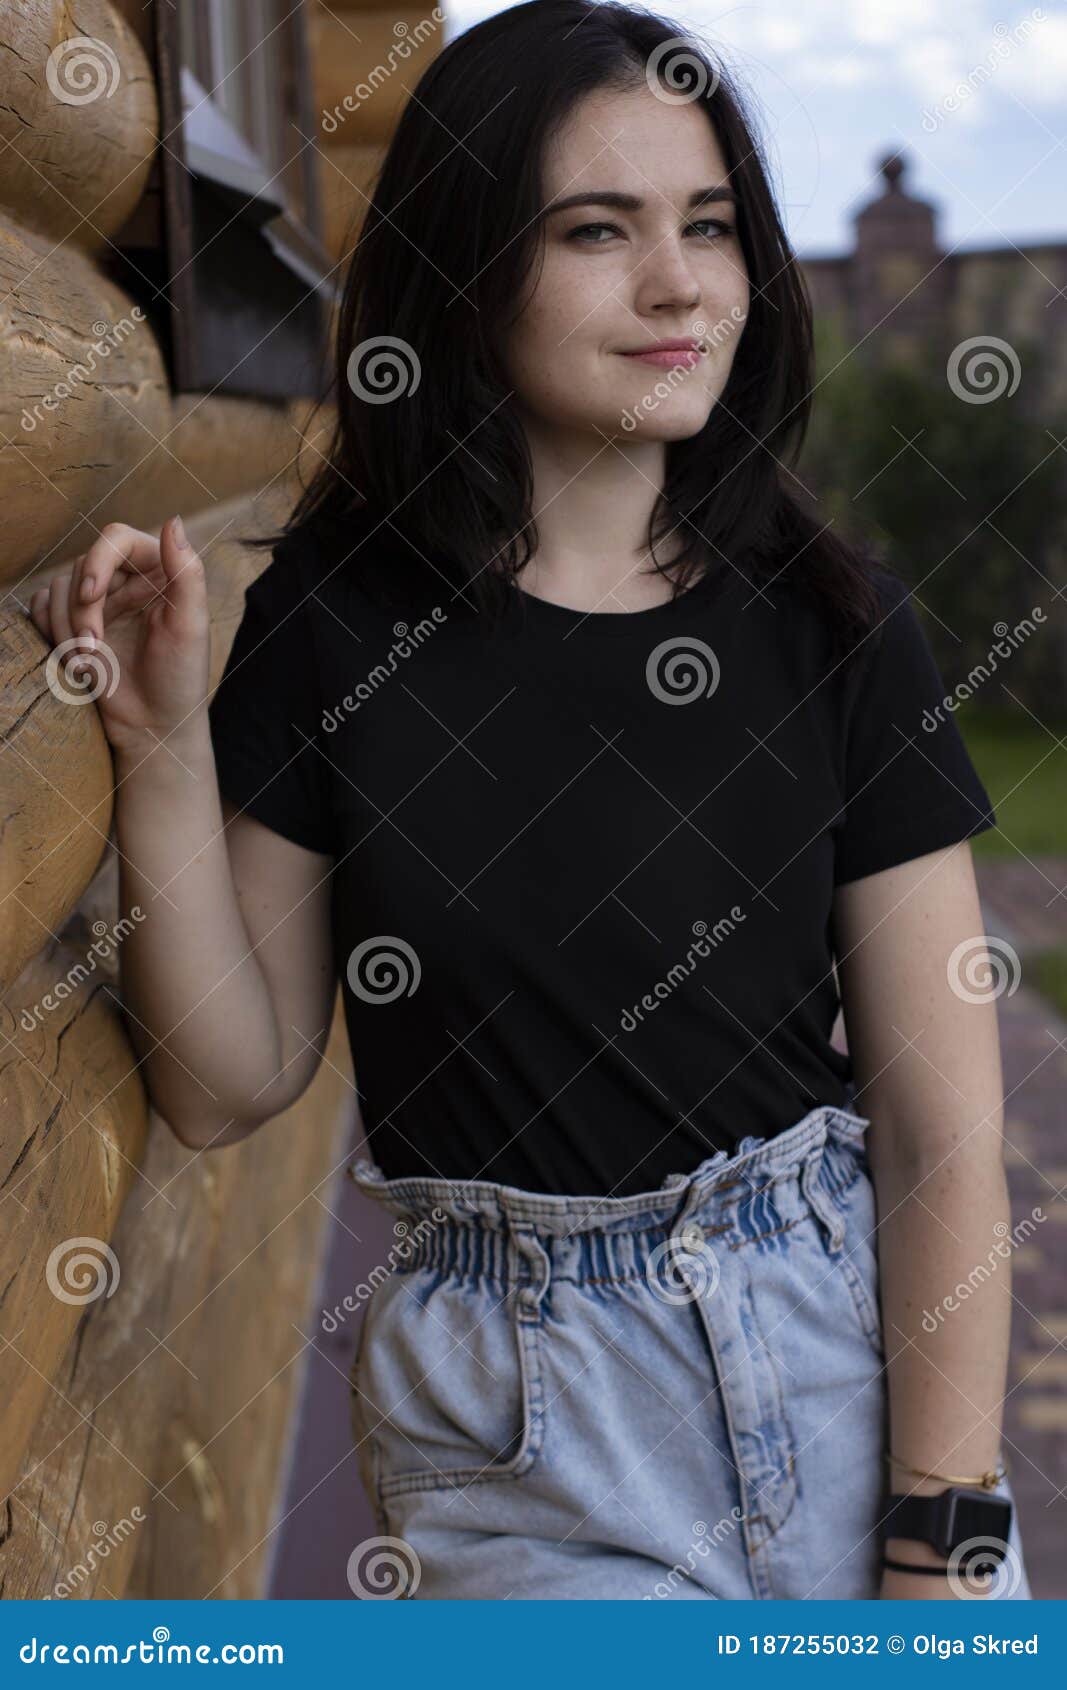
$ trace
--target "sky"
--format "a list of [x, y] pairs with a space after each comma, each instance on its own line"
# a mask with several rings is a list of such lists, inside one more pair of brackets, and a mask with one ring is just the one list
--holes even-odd
[[[908, 155], [907, 189], [938, 205], [941, 245], [961, 249], [1067, 240], [1067, 0], [1046, 0], [1043, 6], [983, 0], [755, 0], [735, 5], [693, 0], [683, 9], [652, 5], [717, 53], [754, 102], [775, 187], [793, 245], [804, 256], [845, 252], [852, 246], [851, 215], [881, 191], [878, 162], [885, 152], [901, 147]], [[444, 0], [449, 40], [484, 17], [505, 9], [494, 0]]]

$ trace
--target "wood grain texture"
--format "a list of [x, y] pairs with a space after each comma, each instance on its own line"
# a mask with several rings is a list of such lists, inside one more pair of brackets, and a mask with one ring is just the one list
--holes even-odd
[[176, 510], [189, 514], [260, 487], [285, 470], [300, 446], [300, 425], [309, 408], [306, 398], [275, 406], [250, 398], [171, 393], [164, 358], [151, 323], [137, 314], [139, 307], [73, 247], [56, 248], [0, 217], [0, 297], [8, 296], [0, 321], [0, 492], [5, 514], [0, 583], [17, 583], [28, 573], [83, 553], [110, 519], [145, 528]]
[[[110, 753], [95, 706], [63, 704], [44, 680], [48, 647], [31, 622], [11, 610], [0, 624], [0, 668], [15, 683], [6, 693], [8, 741], [0, 767], [9, 814], [5, 831], [7, 981], [0, 1005], [0, 1497], [0, 1588], [9, 1595], [257, 1595], [299, 1378], [305, 1322], [326, 1234], [325, 1191], [351, 1128], [356, 1106], [339, 998], [326, 1061], [296, 1107], [237, 1146], [198, 1155], [183, 1147], [148, 1106], [123, 1021], [118, 963], [118, 864], [110, 834], [113, 801]], [[190, 519], [190, 536], [206, 560], [212, 612], [211, 685], [216, 685], [243, 609], [245, 587], [269, 561], [237, 538], [275, 528], [295, 501], [296, 483], [289, 479]], [[83, 1304], [76, 1299], [95, 1284], [93, 1263], [114, 1292]]]
[[309, 11], [314, 69], [314, 108], [319, 125], [318, 143], [327, 146], [387, 141], [416, 82], [443, 46], [444, 24], [435, 19], [433, 6], [423, 8], [359, 10], [358, 15], [339, 7], [335, 12], [322, 7]]
[[[199, 1154], [186, 1150], [151, 1112], [147, 1148], [109, 1243], [120, 1268], [115, 1294], [89, 1303], [47, 1384], [37, 1378], [38, 1414], [0, 1520], [0, 1592], [6, 1597], [254, 1598], [260, 1596], [278, 1489], [303, 1371], [305, 1349], [316, 1328], [315, 1293], [326, 1236], [332, 1176], [344, 1158], [353, 1115], [347, 1049], [339, 1001], [325, 1063], [299, 1104], [236, 1146]], [[0, 1376], [17, 1386], [28, 1368], [5, 1351]], [[34, 1198], [32, 1169], [20, 1188], [24, 1201]]]
[[142, 197], [158, 140], [158, 108], [153, 78], [141, 43], [120, 12], [105, 0], [80, 0], [75, 9], [63, 0], [6, 0], [0, 9], [0, 28], [4, 49], [0, 54], [0, 203], [23, 225], [55, 241], [73, 242], [89, 253], [102, 250]]

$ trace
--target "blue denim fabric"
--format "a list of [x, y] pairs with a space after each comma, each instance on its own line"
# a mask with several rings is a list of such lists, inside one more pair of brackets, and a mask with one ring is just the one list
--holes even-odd
[[[418, 1598], [750, 1599], [873, 1598], [879, 1593], [886, 1398], [878, 1291], [875, 1199], [863, 1145], [867, 1120], [840, 1108], [818, 1107], [772, 1140], [749, 1137], [651, 1192], [619, 1198], [541, 1195], [484, 1181], [386, 1178], [365, 1158], [348, 1168], [357, 1186], [398, 1215], [395, 1267], [373, 1289], [351, 1371], [353, 1431], [362, 1473], [383, 1536], [402, 1539], [418, 1560]], [[1015, 1524], [997, 1593], [1030, 1596]]]

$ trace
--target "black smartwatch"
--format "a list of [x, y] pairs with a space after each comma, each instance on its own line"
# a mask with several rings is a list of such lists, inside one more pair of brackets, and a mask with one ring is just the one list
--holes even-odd
[[948, 1559], [964, 1546], [973, 1542], [974, 1548], [959, 1558], [960, 1571], [993, 1572], [1007, 1555], [1012, 1515], [1012, 1502], [981, 1489], [949, 1488], [936, 1495], [889, 1495], [880, 1528], [881, 1539], [897, 1538], [917, 1540], [930, 1544], [938, 1553]]

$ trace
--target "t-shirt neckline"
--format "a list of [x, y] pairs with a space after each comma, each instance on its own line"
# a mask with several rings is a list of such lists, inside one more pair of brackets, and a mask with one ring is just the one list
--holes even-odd
[[643, 609], [632, 611], [590, 611], [562, 605], [530, 593], [514, 581], [510, 582], [517, 599], [530, 617], [561, 632], [578, 631], [613, 637], [642, 636], [680, 617], [689, 609], [697, 609], [715, 600], [736, 573], [728, 564], [717, 570], [709, 569], [679, 595]]

